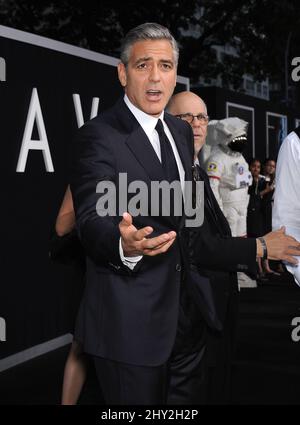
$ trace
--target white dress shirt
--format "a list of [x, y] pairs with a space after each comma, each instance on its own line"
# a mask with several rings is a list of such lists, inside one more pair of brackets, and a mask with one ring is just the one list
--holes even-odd
[[[272, 224], [273, 230], [277, 230], [282, 226], [286, 226], [286, 233], [300, 240], [300, 140], [295, 132], [291, 132], [284, 140], [280, 149], [276, 169], [276, 174], [274, 199], [274, 203], [272, 215]], [[300, 265], [294, 266], [287, 265], [287, 269], [293, 274], [297, 284], [300, 285]], [[299, 261], [300, 263], [300, 257], [297, 257]]]

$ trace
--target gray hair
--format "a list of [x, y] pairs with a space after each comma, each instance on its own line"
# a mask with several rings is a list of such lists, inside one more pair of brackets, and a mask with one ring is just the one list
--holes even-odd
[[176, 65], [177, 67], [179, 55], [179, 50], [178, 45], [175, 39], [167, 28], [159, 24], [155, 23], [144, 23], [130, 30], [125, 36], [122, 43], [121, 48], [121, 53], [120, 55], [121, 61], [126, 67], [129, 61], [131, 48], [134, 43], [139, 41], [148, 40], [168, 40], [172, 46], [174, 59]]

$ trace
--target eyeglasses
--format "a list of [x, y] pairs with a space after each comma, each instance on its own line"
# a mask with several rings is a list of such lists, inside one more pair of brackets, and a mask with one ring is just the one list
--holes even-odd
[[195, 118], [197, 118], [200, 123], [204, 125], [206, 125], [207, 124], [209, 120], [209, 116], [205, 114], [201, 113], [197, 115], [194, 115], [190, 113], [186, 113], [184, 114], [180, 114], [175, 116], [177, 117], [188, 122], [188, 123], [192, 124]]

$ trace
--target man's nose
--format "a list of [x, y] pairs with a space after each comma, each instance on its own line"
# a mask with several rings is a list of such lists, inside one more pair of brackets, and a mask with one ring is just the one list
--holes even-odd
[[200, 120], [196, 117], [195, 116], [192, 122], [192, 127], [197, 128], [201, 126]]
[[149, 78], [151, 81], [156, 82], [160, 81], [160, 76], [159, 67], [155, 64], [154, 64], [151, 69], [150, 73]]

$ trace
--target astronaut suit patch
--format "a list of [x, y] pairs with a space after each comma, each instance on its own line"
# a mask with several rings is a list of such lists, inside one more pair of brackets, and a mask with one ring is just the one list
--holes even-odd
[[244, 167], [240, 165], [238, 168], [238, 172], [240, 176], [241, 175], [244, 173]]
[[245, 167], [242, 164], [236, 163], [236, 180], [235, 178], [236, 184], [236, 189], [239, 189], [247, 187], [252, 183], [252, 178], [251, 174], [246, 172], [247, 171]]

